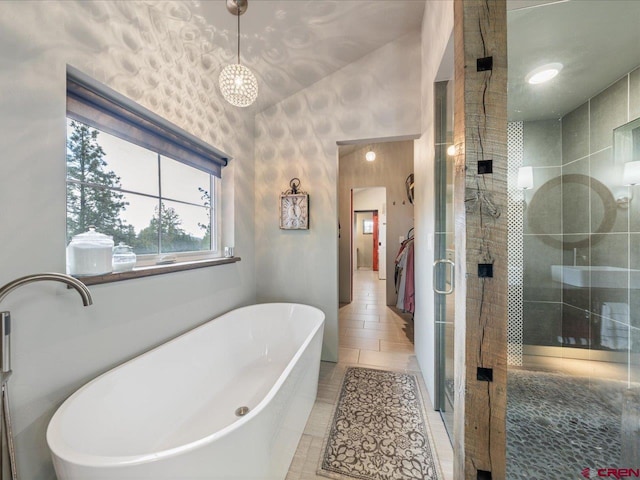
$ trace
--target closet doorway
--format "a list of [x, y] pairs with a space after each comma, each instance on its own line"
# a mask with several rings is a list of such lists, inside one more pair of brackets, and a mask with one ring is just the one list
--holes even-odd
[[358, 271], [369, 270], [376, 272], [378, 280], [385, 280], [387, 268], [386, 249], [386, 187], [370, 187], [368, 188], [355, 188], [352, 192], [352, 232], [351, 236], [352, 256], [352, 274]]
[[[354, 302], [355, 287], [354, 276], [358, 271], [355, 230], [355, 212], [378, 210], [378, 271], [363, 272], [381, 283], [381, 300], [384, 305], [396, 305], [397, 293], [394, 282], [395, 259], [401, 241], [405, 239], [408, 231], [414, 224], [413, 205], [406, 191], [406, 180], [413, 172], [414, 150], [413, 139], [370, 144], [340, 146], [339, 151], [339, 206], [338, 210], [339, 244], [338, 270], [339, 274], [339, 301], [342, 306]], [[376, 157], [374, 161], [367, 161], [366, 154], [371, 150], [375, 151]], [[368, 239], [373, 243], [373, 234], [367, 234]]]
[[[419, 370], [413, 346], [413, 323], [411, 315], [395, 308], [398, 296], [395, 285], [395, 260], [401, 243], [414, 223], [413, 205], [406, 191], [406, 179], [412, 175], [414, 163], [414, 140], [402, 140], [339, 146], [339, 163], [338, 248], [339, 294], [339, 362], [373, 365], [391, 369]], [[374, 161], [367, 160], [366, 154], [373, 150], [376, 155]], [[377, 245], [378, 271], [374, 270], [374, 257]], [[378, 219], [376, 229], [374, 217], [376, 210]], [[379, 237], [374, 243], [375, 231]]]
[[379, 237], [378, 228], [378, 210], [370, 211], [354, 211], [354, 230], [353, 234], [355, 251], [353, 257], [355, 264], [353, 267], [354, 271], [361, 270], [366, 270], [379, 271], [379, 262], [378, 241]]

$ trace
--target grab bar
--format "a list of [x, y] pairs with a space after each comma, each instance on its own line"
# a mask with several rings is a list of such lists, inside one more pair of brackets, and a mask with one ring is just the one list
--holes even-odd
[[[455, 265], [453, 261], [448, 259], [439, 259], [434, 262], [433, 267], [433, 289], [435, 293], [446, 295], [449, 295], [453, 293], [455, 286]], [[436, 285], [437, 285], [437, 266], [442, 263], [450, 265], [450, 275], [451, 277], [450, 288], [446, 290], [439, 290]]]

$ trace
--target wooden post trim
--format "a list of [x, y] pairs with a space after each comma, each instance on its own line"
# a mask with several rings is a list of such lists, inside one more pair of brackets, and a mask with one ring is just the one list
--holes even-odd
[[[455, 20], [455, 117], [454, 139], [457, 149], [455, 176], [455, 212], [457, 276], [455, 342], [456, 396], [454, 410], [454, 475], [456, 479], [504, 479], [506, 475], [506, 387], [507, 295], [507, 97], [506, 0], [454, 0]], [[491, 173], [478, 173], [479, 161], [483, 170]]]

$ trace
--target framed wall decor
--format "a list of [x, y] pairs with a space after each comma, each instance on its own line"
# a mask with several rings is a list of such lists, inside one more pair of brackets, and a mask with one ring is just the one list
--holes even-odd
[[289, 184], [291, 188], [280, 195], [280, 229], [287, 230], [300, 230], [309, 229], [309, 195], [305, 192], [299, 190], [300, 182], [299, 178], [293, 178]]

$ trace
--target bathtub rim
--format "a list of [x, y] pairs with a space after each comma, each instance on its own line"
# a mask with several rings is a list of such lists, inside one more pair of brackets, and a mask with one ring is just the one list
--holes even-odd
[[[197, 326], [110, 369], [84, 384], [72, 393], [56, 410], [48, 424], [46, 434], [46, 442], [51, 455], [69, 463], [86, 467], [112, 468], [145, 464], [159, 459], [168, 458], [185, 453], [223, 438], [253, 419], [268, 405], [278, 392], [300, 358], [318, 334], [322, 334], [326, 317], [325, 313], [319, 308], [306, 304], [282, 302], [264, 302], [250, 305], [234, 309], [212, 318]], [[320, 314], [321, 320], [311, 330], [299, 347], [276, 381], [263, 398], [249, 413], [223, 428], [211, 434], [180, 446], [148, 453], [125, 456], [108, 456], [83, 453], [71, 448], [60, 433], [61, 419], [73, 401], [81, 392], [106, 376], [113, 374], [128, 364], [184, 337], [206, 327], [209, 323], [232, 313], [251, 309], [260, 306], [273, 306], [302, 307], [316, 311]]]

